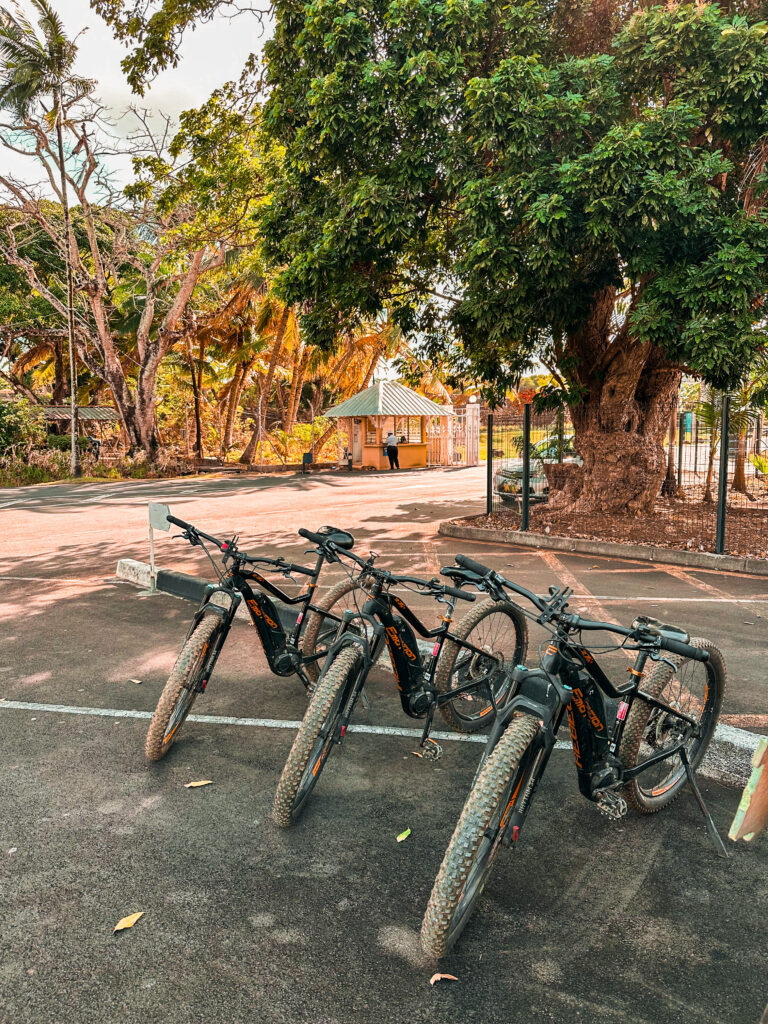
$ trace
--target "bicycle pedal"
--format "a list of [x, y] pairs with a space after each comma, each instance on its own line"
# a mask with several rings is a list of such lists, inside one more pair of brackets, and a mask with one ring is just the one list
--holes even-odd
[[602, 790], [595, 793], [595, 799], [600, 813], [612, 820], [619, 820], [627, 814], [628, 810], [628, 806], [626, 801], [623, 796], [616, 792], [611, 790]]
[[443, 749], [441, 745], [431, 738], [424, 741], [421, 755], [423, 759], [435, 762], [441, 759], [443, 755]]

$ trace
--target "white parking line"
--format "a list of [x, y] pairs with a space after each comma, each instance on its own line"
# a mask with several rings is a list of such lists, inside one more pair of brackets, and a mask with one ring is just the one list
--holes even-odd
[[[152, 713], [135, 710], [84, 707], [4, 700], [0, 704], [0, 710], [6, 709], [113, 718], [152, 719]], [[301, 721], [205, 715], [190, 715], [188, 721], [211, 725], [228, 725], [275, 729], [297, 730]], [[395, 736], [420, 739], [423, 730], [400, 727], [374, 726], [353, 724], [349, 726], [348, 732], [374, 735]], [[440, 731], [432, 731], [431, 736], [437, 740], [476, 743], [485, 743], [488, 738], [484, 735], [471, 735]], [[557, 749], [569, 749], [571, 744], [559, 740], [556, 744]]]

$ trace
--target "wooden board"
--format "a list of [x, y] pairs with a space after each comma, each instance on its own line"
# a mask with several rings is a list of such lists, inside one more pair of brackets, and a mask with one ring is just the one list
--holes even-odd
[[729, 832], [729, 839], [734, 840], [743, 839], [749, 842], [763, 829], [768, 821], [768, 737], [763, 737], [752, 758], [753, 769], [749, 780], [744, 790], [740, 803]]

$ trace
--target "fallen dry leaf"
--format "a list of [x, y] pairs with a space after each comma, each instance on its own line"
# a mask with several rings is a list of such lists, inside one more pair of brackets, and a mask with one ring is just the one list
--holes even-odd
[[197, 788], [205, 786], [212, 784], [212, 780], [201, 780], [197, 781], [192, 781], [185, 784], [183, 788]]
[[135, 684], [140, 685], [142, 684], [142, 680], [138, 679], [130, 679], [130, 683], [131, 682]]
[[121, 919], [116, 925], [113, 930], [113, 934], [124, 929], [132, 928], [139, 919], [144, 916], [144, 912], [137, 912]]
[[439, 981], [445, 980], [454, 981], [458, 981], [457, 977], [449, 974], [435, 973], [430, 979], [430, 985], [433, 986]]
[[403, 841], [408, 838], [411, 833], [411, 829], [407, 827], [407, 829], [397, 836], [396, 839], [398, 843]]

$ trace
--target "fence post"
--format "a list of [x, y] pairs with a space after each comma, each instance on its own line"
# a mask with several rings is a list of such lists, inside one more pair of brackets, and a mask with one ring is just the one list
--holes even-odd
[[557, 443], [558, 459], [557, 458], [558, 463], [563, 463], [564, 431], [564, 414], [562, 406], [558, 408], [557, 417], [557, 423], [558, 439]]
[[680, 491], [682, 484], [682, 466], [683, 446], [684, 430], [685, 414], [681, 412], [678, 416], [678, 441], [677, 464], [677, 490]]
[[720, 554], [724, 552], [725, 544], [726, 513], [728, 475], [729, 422], [730, 399], [727, 394], [722, 397], [720, 450], [719, 469], [717, 515], [715, 553]]
[[694, 445], [694, 462], [693, 466], [694, 482], [697, 475], [698, 449], [699, 438], [698, 421], [698, 417], [695, 412], [693, 417], [694, 429], [693, 437]]
[[490, 515], [493, 510], [493, 413], [488, 413], [487, 427], [486, 492], [486, 514]]
[[522, 493], [521, 518], [521, 531], [529, 531], [530, 479], [530, 443], [531, 421], [531, 405], [527, 402], [524, 406], [523, 429], [523, 448], [522, 452], [523, 460]]

